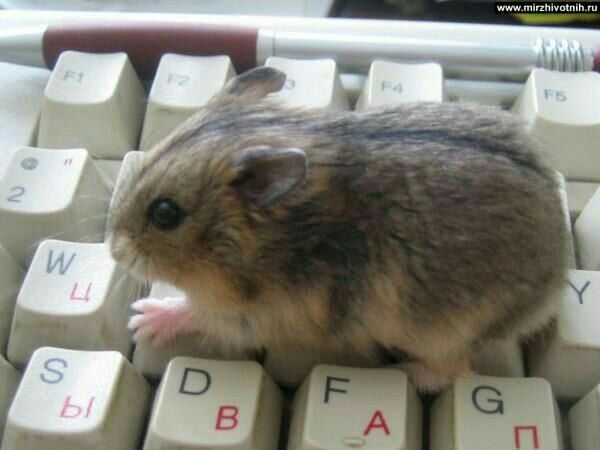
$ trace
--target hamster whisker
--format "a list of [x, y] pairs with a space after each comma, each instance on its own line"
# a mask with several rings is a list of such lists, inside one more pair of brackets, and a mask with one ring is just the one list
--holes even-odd
[[130, 274], [135, 278], [141, 281], [147, 281], [149, 282], [153, 279], [152, 274], [156, 272], [151, 269], [152, 261], [146, 258], [141, 258], [141, 251], [129, 252], [132, 258], [130, 263], [124, 262], [124, 264]]
[[75, 196], [75, 201], [85, 200], [90, 199], [94, 199], [94, 200], [98, 199], [102, 201], [104, 203], [108, 204], [110, 200], [112, 197], [109, 192], [109, 195], [101, 195], [97, 193], [93, 194], [92, 193], [88, 194], [81, 194], [76, 197]]
[[101, 178], [100, 180], [94, 179], [94, 184], [99, 185], [108, 190], [111, 190], [114, 185], [113, 177], [112, 173], [104, 162], [103, 160], [92, 159], [94, 166], [100, 174]]
[[114, 293], [118, 293], [124, 283], [128, 283], [128, 287], [126, 290], [117, 301], [119, 302], [121, 311], [120, 310], [120, 314], [127, 317], [131, 315], [130, 305], [139, 298], [141, 284], [131, 278], [127, 272], [123, 271], [119, 279], [115, 284]]
[[[80, 269], [83, 271], [91, 270], [92, 266], [93, 266], [94, 271], [102, 270], [109, 267], [113, 264], [111, 260], [107, 260], [100, 255], [94, 255], [96, 256], [87, 260], [85, 265]], [[98, 263], [101, 262], [102, 264]]]
[[109, 171], [105, 170], [99, 170], [101, 177], [93, 176], [84, 176], [83, 178], [89, 185], [102, 190], [109, 192], [112, 190], [112, 186], [114, 186], [114, 182], [113, 180], [115, 176], [110, 173]]
[[[25, 254], [34, 253], [37, 251], [37, 247], [43, 242], [49, 240], [61, 240], [60, 237], [72, 231], [69, 229], [49, 235], [45, 236], [37, 241], [33, 243], [25, 248]], [[70, 240], [70, 242], [85, 243], [102, 243], [103, 233], [99, 233], [97, 234], [91, 234], [77, 238], [76, 240]]]

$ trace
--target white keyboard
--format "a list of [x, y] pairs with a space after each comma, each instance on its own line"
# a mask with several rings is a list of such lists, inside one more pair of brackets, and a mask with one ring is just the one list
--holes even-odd
[[[131, 313], [128, 304], [151, 290], [153, 298], [177, 295], [174, 287], [165, 285], [142, 286], [114, 264], [104, 243], [104, 222], [112, 195], [119, 191], [119, 178], [134, 166], [141, 154], [217, 93], [236, 72], [227, 54], [215, 57], [164, 55], [153, 81], [140, 80], [125, 54], [98, 55], [70, 51], [63, 53], [53, 71], [0, 63], [0, 341], [3, 350], [0, 356], [0, 450], [160, 450], [164, 449], [219, 450], [595, 450], [600, 449], [600, 143], [600, 73], [560, 73], [536, 68], [524, 83], [447, 78], [437, 63], [410, 64], [386, 61], [372, 62], [367, 73], [344, 73], [333, 59], [271, 57], [264, 63], [287, 73], [286, 85], [273, 97], [285, 104], [336, 110], [367, 109], [383, 104], [414, 101], [471, 101], [498, 105], [520, 116], [543, 143], [557, 171], [562, 174], [564, 209], [573, 233], [573, 264], [555, 328], [525, 348], [515, 342], [496, 342], [476, 357], [477, 374], [461, 379], [438, 396], [420, 397], [401, 370], [374, 367], [350, 354], [322, 355], [261, 355], [233, 353], [212, 342], [179, 337], [158, 351], [145, 342], [134, 346], [126, 324]], [[558, 29], [540, 29], [359, 21], [338, 21], [260, 17], [254, 21], [277, 28], [358, 33], [375, 26], [395, 36], [424, 36], [436, 30], [442, 38], [523, 41], [539, 33], [545, 37]], [[0, 28], [66, 22], [76, 17], [72, 13], [0, 12]], [[156, 20], [158, 15], [81, 14], [77, 20]], [[600, 43], [600, 31], [560, 30], [560, 37], [580, 39], [586, 46]], [[216, 21], [244, 22], [249, 18], [213, 17]], [[294, 381], [302, 381], [298, 389], [287, 386]], [[173, 16], [178, 20], [193, 21], [193, 17]]]

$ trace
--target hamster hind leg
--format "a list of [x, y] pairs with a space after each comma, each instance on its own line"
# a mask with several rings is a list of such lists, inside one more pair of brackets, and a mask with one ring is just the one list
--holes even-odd
[[452, 384], [458, 376], [468, 375], [471, 371], [471, 364], [468, 356], [454, 361], [448, 361], [447, 363], [433, 366], [421, 361], [408, 361], [392, 365], [403, 371], [409, 378], [418, 391], [422, 393], [434, 393], [439, 392]]
[[197, 330], [197, 322], [195, 319], [195, 314], [185, 297], [168, 297], [163, 299], [149, 298], [140, 299], [131, 305], [138, 314], [133, 315], [130, 319], [128, 325], [129, 329], [135, 330], [133, 338], [137, 343], [149, 338], [154, 346], [160, 346], [165, 344], [179, 334], [191, 333]]

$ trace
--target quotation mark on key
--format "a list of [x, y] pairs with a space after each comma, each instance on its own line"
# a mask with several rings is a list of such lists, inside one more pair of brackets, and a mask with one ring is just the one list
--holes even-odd
[[30, 157], [23, 159], [21, 162], [21, 167], [26, 170], [33, 170], [38, 166], [38, 162], [37, 158]]

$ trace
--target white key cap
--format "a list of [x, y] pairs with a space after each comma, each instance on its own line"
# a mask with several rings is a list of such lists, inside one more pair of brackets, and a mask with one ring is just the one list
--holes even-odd
[[301, 107], [322, 108], [334, 110], [348, 110], [350, 106], [341, 82], [340, 76], [335, 61], [331, 59], [307, 60], [301, 60], [276, 57], [270, 57], [266, 60], [265, 65], [283, 71], [287, 76], [285, 84], [281, 91], [271, 94], [271, 98], [281, 101], [284, 105], [292, 107]]
[[65, 51], [60, 56], [53, 71], [44, 94], [37, 145], [41, 147], [56, 148], [86, 148], [94, 157], [120, 159], [127, 151], [137, 148], [144, 107], [144, 89], [125, 53], [93, 54], [71, 51]]
[[314, 367], [319, 364], [328, 364], [341, 366], [360, 367], [379, 367], [383, 364], [381, 359], [377, 354], [370, 357], [357, 354], [357, 352], [350, 348], [344, 351], [334, 351], [322, 348], [320, 349], [291, 349], [284, 345], [283, 348], [276, 348], [272, 347], [265, 349], [263, 366], [269, 375], [280, 385], [292, 387], [297, 387], [308, 377]]
[[600, 385], [598, 385], [570, 409], [568, 414], [570, 435], [571, 437], [572, 450], [588, 450], [598, 448], [600, 441]]
[[430, 449], [457, 450], [562, 450], [559, 412], [550, 386], [545, 380], [537, 378], [503, 378], [479, 376], [458, 379], [452, 388], [441, 394], [434, 402], [431, 409]]
[[2, 436], [4, 429], [6, 417], [11, 403], [18, 385], [19, 379], [19, 372], [7, 362], [4, 357], [0, 356], [0, 436]]
[[374, 61], [371, 65], [366, 83], [356, 105], [356, 110], [360, 111], [384, 105], [422, 101], [440, 102], [444, 100], [444, 83], [442, 67], [437, 63], [417, 64], [404, 64], [381, 61]]
[[600, 312], [600, 272], [573, 270], [569, 272], [569, 285], [565, 290], [558, 316], [556, 329], [536, 341], [530, 350], [528, 355], [530, 375], [546, 378], [552, 384], [556, 397], [562, 400], [575, 400], [586, 394], [600, 379], [600, 328], [597, 323]]
[[33, 145], [35, 141], [43, 92], [50, 74], [49, 70], [17, 65], [0, 63], [0, 83], [6, 88], [0, 89], [0, 115], [2, 122], [0, 129], [0, 179], [4, 174], [13, 152], [17, 147]]
[[575, 222], [578, 217], [585, 206], [600, 187], [600, 184], [596, 183], [578, 182], [574, 182], [566, 181], [566, 188], [571, 221]]
[[111, 192], [103, 183], [96, 167], [86, 151], [82, 149], [64, 150], [37, 149], [25, 147], [18, 150], [13, 156], [6, 177], [0, 180], [0, 241], [23, 268], [28, 265], [39, 241], [47, 237], [53, 237], [74, 241], [101, 241]]
[[564, 217], [565, 226], [569, 232], [568, 236], [569, 258], [569, 267], [573, 269], [577, 268], [576, 264], [575, 247], [573, 240], [572, 228], [572, 224], [570, 216], [570, 210], [568, 202], [568, 197], [566, 187], [566, 181], [564, 175], [558, 172], [554, 172], [558, 178], [559, 188], [559, 192], [562, 209]]
[[580, 266], [581, 269], [586, 270], [600, 271], [600, 187], [585, 206], [575, 223], [574, 230]]
[[578, 73], [565, 73], [536, 68], [531, 74], [520, 97], [516, 100], [513, 110], [527, 120], [534, 135], [543, 143], [551, 158], [555, 168], [565, 175], [568, 180], [591, 181], [600, 181], [600, 152], [597, 145], [600, 140], [600, 74], [592, 72]]
[[364, 369], [325, 365], [321, 365], [314, 368], [310, 376], [303, 384], [294, 399], [292, 420], [287, 450], [349, 449], [358, 448], [364, 450], [421, 450], [421, 405], [415, 390], [404, 373], [397, 369]]
[[257, 362], [227, 362], [180, 357], [171, 360], [156, 396], [143, 450], [160, 450], [177, 448], [181, 450], [276, 450], [278, 445], [282, 400], [280, 391]]
[[25, 450], [48, 449], [75, 450], [137, 450], [144, 419], [150, 398], [150, 388], [146, 381], [133, 369], [128, 361], [119, 352], [87, 352], [45, 347], [35, 352], [25, 372], [9, 412], [1, 450]]
[[228, 80], [235, 76], [235, 70], [229, 57], [225, 56], [199, 57], [171, 54], [165, 54], [161, 59], [150, 92], [144, 122], [140, 146], [140, 150], [147, 150], [167, 135], [178, 125], [202, 107], [217, 93], [222, 89]]
[[[156, 348], [148, 340], [141, 342], [136, 345], [132, 361], [135, 368], [146, 376], [153, 378], [161, 378], [169, 362], [176, 356], [185, 356], [211, 359], [240, 360], [248, 360], [255, 359], [255, 353], [225, 348], [220, 343], [198, 334], [186, 335], [176, 336], [174, 340], [167, 345]], [[180, 297], [185, 295], [173, 286], [158, 282], [153, 284], [149, 296], [153, 298]]]
[[126, 274], [112, 259], [107, 244], [90, 244], [48, 240], [39, 246], [18, 296], [8, 348], [8, 357], [13, 364], [20, 366], [25, 364], [35, 349], [46, 345], [84, 350], [116, 350], [128, 356], [131, 346], [131, 340], [127, 325], [129, 304], [139, 293], [139, 284]]
[[0, 244], [0, 352], [3, 352], [8, 341], [16, 298], [22, 283], [24, 273], [21, 268], [7, 251]]
[[495, 340], [486, 342], [479, 350], [475, 356], [473, 363], [474, 370], [477, 374], [502, 377], [525, 377], [525, 371], [522, 352], [518, 340], [515, 339], [511, 340]]

